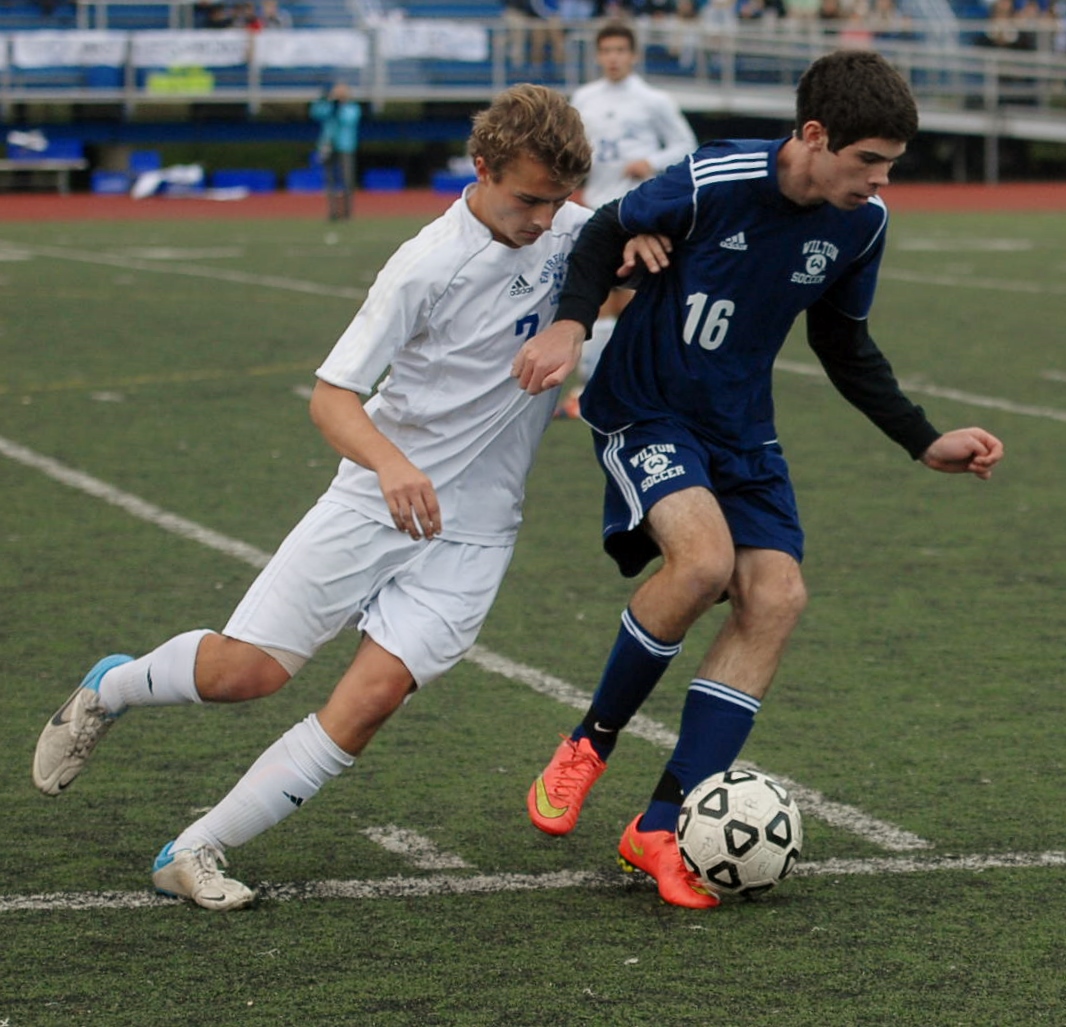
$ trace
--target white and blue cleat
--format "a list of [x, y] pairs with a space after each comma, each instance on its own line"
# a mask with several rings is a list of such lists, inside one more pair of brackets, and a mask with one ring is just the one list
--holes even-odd
[[154, 861], [152, 877], [156, 891], [163, 895], [188, 899], [204, 908], [216, 911], [225, 911], [245, 908], [255, 901], [256, 893], [240, 882], [225, 876], [219, 868], [219, 863], [225, 868], [226, 862], [221, 850], [209, 845], [202, 845], [195, 848], [175, 849], [172, 840], [164, 846]]
[[93, 750], [121, 714], [112, 714], [103, 705], [99, 698], [100, 683], [105, 673], [112, 668], [132, 661], [133, 657], [121, 654], [104, 657], [95, 664], [69, 698], [47, 722], [38, 740], [33, 761], [33, 781], [40, 791], [49, 796], [59, 796], [82, 771]]

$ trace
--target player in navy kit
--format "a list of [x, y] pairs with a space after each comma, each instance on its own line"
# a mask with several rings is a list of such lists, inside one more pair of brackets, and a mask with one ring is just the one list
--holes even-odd
[[699, 782], [735, 762], [807, 599], [801, 573], [803, 538], [787, 466], [776, 438], [771, 388], [773, 363], [796, 316], [806, 311], [808, 340], [839, 392], [915, 458], [934, 470], [988, 477], [1004, 451], [1000, 441], [979, 427], [939, 433], [904, 394], [866, 327], [885, 241], [887, 211], [877, 194], [917, 130], [917, 112], [906, 82], [874, 52], [842, 51], [817, 60], [799, 81], [795, 133], [784, 140], [713, 142], [596, 214], [579, 237], [553, 327], [526, 344], [513, 365], [521, 385], [535, 393], [568, 375], [609, 284], [612, 256], [633, 232], [663, 233], [674, 243], [668, 266], [647, 278], [626, 310], [582, 398], [582, 415], [593, 428], [596, 451], [606, 476], [604, 546], [625, 575], [636, 575], [655, 557], [663, 563], [635, 590], [586, 718], [562, 744], [530, 789], [527, 807], [534, 825], [553, 835], [574, 827], [583, 800], [603, 770], [619, 733], [660, 679], [691, 625], [726, 595], [731, 611], [702, 660], [686, 695], [677, 745], [644, 813], [627, 825], [618, 849], [623, 860], [653, 876], [667, 902], [703, 909], [718, 904], [681, 861], [673, 834], [682, 797]]

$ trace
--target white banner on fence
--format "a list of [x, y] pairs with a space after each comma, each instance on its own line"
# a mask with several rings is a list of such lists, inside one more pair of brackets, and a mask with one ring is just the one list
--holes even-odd
[[369, 42], [365, 33], [358, 30], [325, 30], [271, 31], [258, 33], [255, 38], [255, 50], [257, 61], [263, 67], [335, 67], [362, 68], [368, 64]]
[[168, 31], [142, 31], [132, 33], [133, 43], [132, 49], [133, 63], [138, 67], [231, 67], [248, 63], [250, 47], [250, 35], [245, 29], [232, 30]]
[[486, 61], [489, 57], [489, 34], [486, 28], [443, 20], [431, 19], [405, 19], [401, 21], [390, 21], [382, 24], [384, 55], [387, 59], [416, 58], [431, 58], [473, 62]]
[[125, 63], [128, 33], [124, 32], [92, 31], [39, 31], [13, 34], [12, 66], [23, 69], [57, 67], [121, 66]]
[[[249, 62], [253, 47], [259, 64], [264, 67], [320, 67], [361, 68], [369, 64], [370, 40], [366, 32], [354, 30], [280, 30], [251, 34], [242, 30], [172, 30], [127, 32], [103, 30], [11, 33], [11, 64], [18, 69], [81, 66], [124, 66], [129, 46], [134, 66], [144, 68], [199, 67], [207, 68], [240, 66]], [[490, 51], [488, 29], [435, 19], [396, 19], [377, 26], [384, 57], [389, 60], [426, 58], [476, 62], [488, 60]], [[4, 37], [0, 37], [0, 67], [4, 67], [7, 53]]]

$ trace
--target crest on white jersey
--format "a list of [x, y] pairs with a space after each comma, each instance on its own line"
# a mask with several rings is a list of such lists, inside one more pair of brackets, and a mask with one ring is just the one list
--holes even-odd
[[541, 270], [540, 279], [541, 283], [551, 282], [551, 289], [549, 301], [552, 306], [558, 305], [559, 299], [569, 262], [569, 254], [557, 253], [549, 257]]

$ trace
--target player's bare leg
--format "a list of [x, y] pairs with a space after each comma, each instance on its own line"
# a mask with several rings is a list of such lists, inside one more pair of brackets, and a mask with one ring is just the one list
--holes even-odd
[[[729, 586], [731, 612], [704, 659], [695, 679], [690, 683], [682, 713], [678, 741], [643, 815], [635, 823], [643, 832], [665, 832], [672, 839], [683, 798], [707, 778], [730, 768], [747, 740], [763, 697], [769, 688], [789, 638], [804, 608], [806, 596], [797, 560], [781, 551], [743, 548], [737, 551], [735, 571]], [[671, 895], [692, 901], [684, 889], [671, 889]]]
[[641, 624], [659, 639], [678, 642], [699, 618], [719, 600], [733, 576], [735, 564], [733, 540], [720, 507], [713, 494], [702, 488], [689, 488], [666, 496], [652, 508], [647, 517], [645, 528], [658, 545], [663, 556], [662, 566], [639, 587], [630, 602], [630, 608]]
[[806, 592], [798, 562], [790, 555], [779, 551], [741, 548], [737, 552], [735, 573], [729, 587], [730, 613], [700, 665], [698, 677], [729, 683], [733, 688], [761, 700], [769, 690], [786, 647], [806, 605]]
[[256, 645], [220, 634], [211, 633], [204, 636], [197, 651], [195, 666], [196, 689], [204, 702], [234, 703], [267, 696], [277, 691], [289, 681], [290, 675], [278, 661]]
[[[716, 770], [728, 768], [744, 744], [763, 696], [770, 686], [786, 644], [804, 606], [806, 597], [797, 561], [783, 552], [742, 548], [734, 552], [732, 540], [715, 498], [704, 490], [692, 489], [670, 496], [651, 511], [647, 526], [664, 554], [664, 565], [638, 591], [629, 608], [659, 638], [680, 638], [719, 597], [727, 583], [732, 610], [690, 686], [682, 716], [680, 738], [644, 814], [634, 820], [620, 841], [620, 855], [625, 864], [640, 866], [655, 877], [662, 897], [673, 904], [710, 906], [714, 902], [693, 885], [699, 884], [678, 856], [673, 833], [684, 790]], [[641, 866], [631, 839], [658, 839], [663, 859]]]
[[585, 798], [604, 770], [619, 733], [645, 699], [680, 648], [680, 641], [690, 625], [720, 597], [733, 571], [733, 542], [717, 501], [706, 489], [692, 487], [667, 496], [652, 509], [649, 528], [664, 555], [663, 565], [638, 590], [622, 619], [622, 625], [590, 708], [583, 722], [559, 745], [549, 763], [532, 784], [527, 796], [527, 811], [534, 826], [550, 835], [566, 834], [575, 827]]
[[350, 667], [335, 688], [326, 704], [318, 713], [318, 720], [334, 742], [353, 757], [359, 755], [379, 728], [415, 688], [414, 679], [404, 663], [369, 637], [365, 637]]

